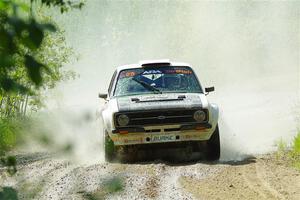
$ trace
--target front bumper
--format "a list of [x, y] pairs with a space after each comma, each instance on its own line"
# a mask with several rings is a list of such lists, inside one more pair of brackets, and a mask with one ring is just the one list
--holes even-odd
[[170, 142], [193, 141], [203, 141], [208, 140], [211, 136], [213, 132], [212, 126], [207, 123], [203, 124], [199, 124], [195, 123], [195, 124], [171, 125], [154, 126], [140, 127], [132, 127], [122, 128], [114, 130], [110, 135], [109, 133], [111, 139], [113, 140], [115, 145], [128, 145], [141, 144], [164, 143]]

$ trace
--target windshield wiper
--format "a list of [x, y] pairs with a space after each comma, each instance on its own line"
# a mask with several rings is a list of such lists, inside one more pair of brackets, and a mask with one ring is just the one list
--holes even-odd
[[145, 82], [139, 80], [134, 77], [131, 79], [140, 84], [145, 88], [149, 90], [154, 92], [155, 93], [162, 94], [162, 92], [158, 89], [152, 86]]

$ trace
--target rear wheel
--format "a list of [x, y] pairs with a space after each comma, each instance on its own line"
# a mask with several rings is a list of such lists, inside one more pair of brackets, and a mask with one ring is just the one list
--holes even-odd
[[213, 133], [211, 137], [207, 142], [207, 159], [212, 161], [217, 160], [220, 158], [220, 145], [219, 130], [218, 125], [217, 125], [214, 132]]
[[116, 156], [116, 152], [114, 143], [109, 136], [107, 132], [108, 131], [105, 131], [104, 140], [104, 146], [105, 160], [108, 162], [110, 162], [114, 160]]

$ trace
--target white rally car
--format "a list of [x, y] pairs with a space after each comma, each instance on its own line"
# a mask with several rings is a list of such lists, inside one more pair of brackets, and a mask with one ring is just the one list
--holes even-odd
[[99, 97], [105, 99], [105, 104], [101, 112], [104, 128], [104, 145], [105, 157], [108, 162], [114, 160], [119, 152], [130, 154], [139, 151], [140, 148], [153, 148], [174, 147], [187, 148], [193, 151], [199, 151], [205, 154], [207, 159], [216, 160], [220, 158], [220, 145], [218, 125], [218, 119], [219, 111], [217, 105], [208, 102], [206, 96], [209, 92], [214, 91], [214, 87], [207, 88], [203, 89], [194, 72], [188, 64], [184, 63], [171, 62], [167, 60], [160, 60], [158, 61], [146, 61], [135, 64], [118, 67], [114, 73], [108, 89], [108, 94], [99, 94]]

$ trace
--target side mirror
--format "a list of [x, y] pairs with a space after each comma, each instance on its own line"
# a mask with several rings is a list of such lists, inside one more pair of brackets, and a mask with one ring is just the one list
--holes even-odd
[[209, 93], [214, 91], [216, 89], [213, 87], [207, 87], [209, 88], [205, 88], [206, 95]]
[[104, 99], [106, 99], [108, 95], [107, 94], [99, 93], [98, 97]]

